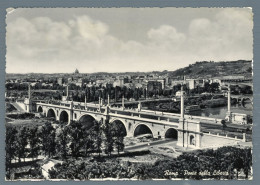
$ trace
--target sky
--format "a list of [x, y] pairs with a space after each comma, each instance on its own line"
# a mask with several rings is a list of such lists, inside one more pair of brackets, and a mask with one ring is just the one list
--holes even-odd
[[13, 9], [9, 8], [7, 12], [6, 21], [6, 73], [73, 73], [77, 67], [80, 73], [107, 72], [141, 72], [169, 70], [170, 71], [187, 66], [198, 61], [222, 61], [253, 60], [253, 14], [251, 8], [23, 8]]

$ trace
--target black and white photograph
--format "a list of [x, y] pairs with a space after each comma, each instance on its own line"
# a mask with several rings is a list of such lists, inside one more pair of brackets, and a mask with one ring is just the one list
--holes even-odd
[[9, 7], [6, 11], [6, 68], [5, 91], [5, 181], [37, 181], [42, 180], [61, 181], [68, 180], [81, 181], [96, 180], [101, 181], [118, 180], [253, 180], [253, 146], [252, 141], [253, 113], [253, 12], [251, 7], [237, 8], [176, 8], [172, 7], [158, 8], [16, 8]]

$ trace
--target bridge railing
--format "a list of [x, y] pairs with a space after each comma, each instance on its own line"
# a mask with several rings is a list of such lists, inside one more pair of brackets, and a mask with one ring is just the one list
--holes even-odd
[[165, 114], [162, 112], [148, 111], [142, 112], [144, 111], [139, 111], [131, 109], [123, 109], [125, 110], [118, 108], [114, 108], [110, 110], [111, 113], [120, 115], [124, 115], [133, 117], [137, 117], [147, 119], [160, 121], [171, 122], [178, 122], [179, 120], [179, 116], [180, 115], [176, 116], [177, 114], [172, 115], [170, 114]]
[[[138, 111], [137, 109], [130, 108], [126, 108], [122, 109], [122, 107], [114, 107], [110, 108], [110, 113], [116, 113], [116, 114], [142, 118], [154, 120], [159, 120], [157, 121], [163, 120], [167, 122], [176, 122], [180, 119], [180, 114], [164, 112], [159, 111], [145, 110]], [[78, 102], [73, 104], [73, 109], [80, 110], [85, 110], [93, 112], [95, 112], [99, 111], [99, 108], [97, 104], [93, 104], [87, 103], [87, 104], [80, 102]], [[197, 116], [185, 115], [185, 118], [192, 119], [197, 119], [201, 121], [209, 122], [209, 121], [213, 123], [221, 124], [222, 119], [220, 119], [205, 117]], [[43, 102], [45, 103], [40, 102], [40, 103], [48, 105], [53, 105], [61, 107], [70, 107], [71, 105], [70, 103], [62, 102]], [[104, 107], [101, 107], [101, 114], [105, 111]]]
[[203, 134], [208, 135], [219, 137], [233, 139], [243, 141], [247, 141], [251, 139], [245, 134], [241, 134], [237, 135], [230, 133], [225, 134], [217, 132], [218, 133], [214, 132], [211, 132], [203, 131]]
[[[178, 122], [174, 121], [161, 120], [148, 118], [140, 117], [135, 117], [134, 120], [146, 121], [146, 122], [158, 124], [166, 124], [173, 125], [177, 127], [178, 127], [179, 123], [180, 122], [176, 121]], [[112, 113], [109, 115], [116, 117], [127, 119], [132, 118], [131, 116], [119, 114]]]

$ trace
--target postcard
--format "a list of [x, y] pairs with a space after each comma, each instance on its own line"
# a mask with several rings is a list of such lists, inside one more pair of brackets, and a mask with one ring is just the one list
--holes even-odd
[[7, 181], [28, 180], [78, 180], [82, 181], [93, 180], [184, 180], [188, 179], [205, 180], [253, 180], [252, 162], [253, 92], [253, 15], [252, 8], [178, 8], [171, 7], [159, 8], [128, 8], [8, 8], [6, 16], [6, 50], [5, 117], [6, 137], [5, 176]]

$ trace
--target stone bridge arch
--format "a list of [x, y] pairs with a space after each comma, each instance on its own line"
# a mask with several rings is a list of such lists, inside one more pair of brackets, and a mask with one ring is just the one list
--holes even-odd
[[46, 117], [50, 118], [54, 118], [56, 121], [57, 119], [56, 111], [52, 108], [48, 108], [46, 112]]
[[178, 138], [178, 132], [176, 128], [170, 128], [166, 130], [165, 134], [165, 138], [167, 138], [177, 140]]
[[43, 113], [43, 109], [42, 106], [38, 106], [37, 108], [37, 112], [42, 113]]
[[129, 135], [131, 128], [129, 128], [128, 124], [122, 119], [118, 118], [114, 118], [108, 122], [111, 124], [115, 124], [118, 125], [121, 130], [120, 129], [121, 133], [119, 134], [122, 134], [124, 136], [129, 136]]
[[94, 121], [99, 121], [94, 118], [96, 117], [90, 114], [84, 114], [80, 116], [78, 120], [79, 122], [86, 125], [86, 128], [90, 128], [94, 125]]
[[245, 97], [241, 98], [241, 103], [243, 103], [248, 100], [249, 100], [252, 105], [253, 103], [253, 98], [248, 97]]
[[153, 138], [156, 134], [155, 131], [149, 124], [145, 123], [140, 123], [136, 125], [135, 126], [133, 130], [133, 136], [135, 137], [145, 134], [151, 134]]
[[70, 112], [66, 110], [60, 110], [59, 113], [59, 121], [62, 123], [69, 124], [70, 122]]

